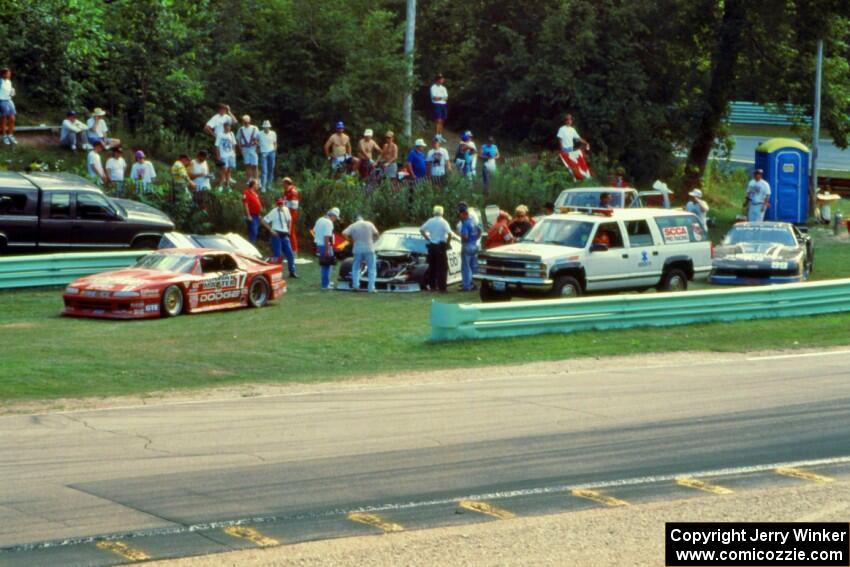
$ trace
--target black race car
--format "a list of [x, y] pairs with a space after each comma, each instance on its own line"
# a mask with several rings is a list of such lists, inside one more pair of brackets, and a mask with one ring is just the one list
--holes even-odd
[[716, 248], [709, 282], [714, 284], [737, 285], [757, 285], [799, 282], [806, 280], [812, 270], [814, 254], [812, 237], [805, 230], [784, 222], [747, 222], [734, 225], [720, 246]]

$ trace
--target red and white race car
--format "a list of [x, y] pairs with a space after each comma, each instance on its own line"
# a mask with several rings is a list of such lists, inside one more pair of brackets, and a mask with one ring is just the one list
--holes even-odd
[[184, 312], [193, 313], [247, 306], [260, 307], [286, 292], [286, 283], [282, 276], [282, 265], [269, 263], [237, 253], [210, 249], [164, 249], [142, 256], [133, 267], [79, 278], [67, 286], [64, 293], [64, 315], [105, 318], [128, 319], [176, 316]]

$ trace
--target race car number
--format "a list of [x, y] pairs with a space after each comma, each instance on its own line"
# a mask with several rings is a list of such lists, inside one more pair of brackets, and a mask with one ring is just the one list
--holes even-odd
[[206, 279], [202, 281], [202, 289], [207, 290], [217, 290], [234, 287], [238, 289], [243, 288], [247, 277], [247, 272], [239, 272], [241, 273], [226, 274]]
[[771, 269], [782, 270], [784, 270], [788, 268], [788, 262], [782, 261], [773, 261], [771, 264]]
[[673, 243], [690, 242], [690, 238], [687, 227], [682, 226], [675, 226], [671, 227], [665, 227], [662, 231], [663, 237], [666, 243]]
[[455, 253], [449, 253], [447, 257], [448, 261], [448, 267], [450, 273], [455, 273], [461, 270], [461, 262], [460, 255]]

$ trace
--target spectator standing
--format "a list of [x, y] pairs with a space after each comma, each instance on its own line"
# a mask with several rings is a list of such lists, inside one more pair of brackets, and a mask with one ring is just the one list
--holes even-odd
[[684, 209], [694, 214], [698, 217], [704, 232], [707, 231], [706, 215], [709, 210], [709, 205], [702, 199], [703, 195], [702, 191], [698, 189], [694, 189], [688, 193], [690, 198]]
[[375, 294], [376, 258], [374, 244], [380, 233], [372, 222], [367, 221], [359, 214], [357, 220], [346, 228], [343, 233], [353, 244], [353, 262], [351, 270], [352, 285], [355, 292], [360, 290], [360, 269], [362, 264], [366, 263], [367, 275], [367, 291]]
[[291, 220], [290, 235], [290, 242], [292, 251], [297, 255], [299, 251], [297, 236], [297, 221], [299, 217], [300, 201], [300, 192], [290, 177], [283, 178], [283, 198], [290, 215]]
[[509, 228], [515, 240], [522, 238], [533, 226], [533, 224], [528, 215], [528, 207], [524, 205], [518, 205], [515, 210], [515, 214], [513, 220], [509, 223]]
[[173, 195], [180, 193], [185, 193], [195, 189], [196, 187], [190, 176], [187, 168], [191, 165], [191, 161], [187, 154], [181, 154], [178, 158], [171, 166], [170, 171]]
[[433, 291], [447, 292], [448, 261], [447, 252], [452, 235], [451, 228], [444, 217], [444, 208], [438, 205], [433, 208], [433, 216], [420, 227], [420, 232], [427, 242], [428, 260], [428, 287]]
[[236, 118], [231, 111], [229, 105], [223, 103], [219, 103], [217, 114], [210, 118], [204, 127], [204, 132], [214, 140], [224, 131], [224, 124], [230, 124], [231, 128], [237, 124], [238, 122]]
[[578, 142], [584, 147], [589, 150], [590, 146], [579, 134], [573, 125], [573, 116], [570, 114], [566, 114], [564, 124], [558, 129], [557, 136], [561, 151], [567, 153], [572, 152], [575, 148], [575, 143]]
[[365, 178], [370, 175], [376, 162], [373, 158], [376, 153], [380, 157], [381, 147], [373, 138], [374, 132], [370, 127], [364, 131], [363, 137], [358, 141], [358, 150], [359, 170], [361, 177]]
[[485, 248], [490, 249], [512, 243], [514, 239], [513, 235], [510, 230], [509, 225], [511, 218], [507, 211], [500, 210], [496, 222], [492, 225], [487, 234], [485, 240]]
[[487, 143], [483, 144], [481, 148], [481, 156], [484, 161], [482, 169], [482, 179], [485, 195], [489, 188], [489, 184], [491, 177], [495, 175], [497, 171], [497, 161], [501, 156], [493, 136], [489, 136]]
[[753, 174], [753, 179], [747, 184], [746, 194], [747, 218], [749, 222], [763, 221], [765, 216], [766, 211], [770, 204], [771, 189], [769, 183], [763, 179], [763, 169], [756, 169]]
[[8, 68], [4, 68], [0, 70], [0, 133], [2, 133], [4, 145], [9, 145], [18, 143], [14, 136], [14, 132], [16, 119], [16, 109], [13, 100], [16, 93], [12, 83], [12, 71]]
[[461, 257], [462, 263], [462, 291], [471, 291], [476, 289], [473, 282], [473, 275], [477, 268], [477, 261], [478, 241], [481, 235], [480, 227], [477, 224], [470, 216], [467, 204], [461, 204], [458, 208], [458, 213], [461, 220], [460, 239], [461, 237], [462, 249]]
[[271, 233], [271, 243], [274, 257], [282, 260], [285, 256], [290, 277], [298, 279], [296, 271], [294, 254], [291, 245], [290, 235], [294, 229], [289, 210], [285, 205], [285, 201], [282, 197], [276, 200], [276, 207], [261, 220], [261, 224]]
[[95, 184], [102, 186], [106, 184], [107, 180], [106, 174], [103, 167], [100, 153], [104, 148], [103, 142], [97, 140], [93, 145], [87, 156], [87, 175]]
[[195, 187], [196, 194], [206, 191], [211, 189], [209, 166], [208, 161], [208, 154], [205, 150], [201, 150], [191, 162], [189, 168], [189, 176]]
[[75, 111], [68, 111], [66, 118], [62, 123], [60, 134], [60, 145], [69, 146], [72, 151], [77, 151], [78, 145], [85, 149], [90, 149], [86, 135], [87, 125], [79, 120]]
[[351, 144], [349, 136], [345, 132], [345, 127], [344, 122], [340, 121], [335, 124], [335, 131], [327, 140], [323, 148], [325, 156], [331, 161], [332, 170], [335, 172], [342, 168], [343, 165], [350, 160], [352, 152]]
[[388, 130], [385, 134], [385, 143], [381, 150], [381, 154], [380, 161], [383, 168], [385, 177], [389, 179], [394, 186], [398, 179], [398, 164], [397, 164], [399, 152], [398, 147], [394, 139], [394, 132]]
[[120, 146], [121, 142], [119, 139], [107, 137], [109, 129], [105, 119], [106, 112], [100, 108], [95, 108], [91, 116], [87, 122], [87, 136], [89, 144], [93, 144], [98, 141], [102, 142], [104, 149]]
[[232, 172], [236, 167], [236, 140], [234, 135], [231, 131], [231, 125], [229, 121], [222, 124], [222, 132], [216, 136], [215, 149], [221, 170], [219, 191], [230, 190], [232, 181]]
[[265, 192], [273, 187], [275, 164], [276, 166], [276, 153], [278, 149], [277, 135], [275, 131], [271, 129], [271, 124], [269, 120], [264, 120], [262, 124], [262, 131], [258, 134], [259, 142], [261, 177], [261, 190]]
[[237, 132], [236, 139], [241, 151], [247, 178], [258, 178], [258, 165], [259, 161], [258, 157], [259, 135], [259, 131], [257, 127], [252, 124], [250, 115], [246, 114], [242, 116], [242, 125]]
[[441, 147], [441, 136], [435, 136], [432, 145], [432, 149], [428, 151], [426, 158], [428, 173], [432, 181], [440, 185], [444, 185], [447, 172], [451, 167], [449, 155], [446, 149]]
[[153, 164], [147, 160], [144, 152], [139, 150], [134, 153], [135, 161], [131, 169], [131, 177], [136, 183], [138, 188], [142, 194], [147, 194], [153, 191], [151, 185], [156, 178], [156, 173]]
[[425, 151], [426, 147], [427, 147], [423, 139], [420, 138], [415, 141], [415, 147], [409, 151], [407, 158], [408, 165], [416, 181], [420, 181], [427, 176], [427, 167]]
[[313, 227], [314, 241], [317, 248], [320, 266], [321, 282], [321, 290], [327, 290], [332, 289], [330, 278], [332, 267], [335, 262], [333, 245], [334, 239], [334, 222], [339, 218], [340, 212], [338, 208], [334, 207], [328, 211], [326, 215], [317, 220]]
[[442, 137], [443, 128], [444, 124], [448, 117], [448, 92], [445, 86], [445, 79], [442, 74], [438, 74], [433, 85], [430, 87], [430, 95], [435, 122], [435, 134]]
[[461, 136], [461, 140], [457, 148], [455, 155], [455, 164], [459, 172], [465, 177], [471, 180], [475, 177], [477, 165], [477, 147], [473, 139], [473, 135], [471, 131], [467, 130]]
[[112, 156], [106, 161], [105, 170], [109, 184], [113, 187], [117, 196], [124, 197], [125, 174], [127, 167], [126, 161], [123, 157], [121, 147], [112, 148]]
[[261, 218], [262, 206], [259, 195], [257, 192], [257, 183], [256, 179], [249, 179], [246, 188], [243, 192], [242, 201], [247, 230], [248, 239], [252, 244], [256, 243], [258, 236]]

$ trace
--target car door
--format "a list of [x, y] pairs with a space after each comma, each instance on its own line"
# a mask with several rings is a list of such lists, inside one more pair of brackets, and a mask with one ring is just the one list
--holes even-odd
[[39, 233], [39, 247], [50, 248], [68, 248], [72, 246], [71, 236], [75, 203], [73, 191], [55, 191], [51, 190], [42, 192], [42, 203]]
[[630, 260], [631, 252], [626, 246], [621, 223], [616, 221], [602, 222], [597, 225], [590, 242], [585, 271], [588, 291], [593, 291], [628, 287], [625, 275], [627, 264]]
[[11, 247], [36, 247], [38, 236], [38, 209], [37, 204], [38, 192], [35, 188], [13, 187], [0, 187], [0, 249], [4, 242]]
[[225, 306], [241, 305], [243, 297], [243, 290], [247, 288], [247, 270], [241, 267], [235, 258], [229, 253], [220, 254], [221, 270], [221, 278], [222, 282], [221, 289], [222, 295], [220, 299], [220, 305]]
[[123, 221], [113, 208], [109, 201], [101, 194], [93, 192], [77, 192], [75, 217], [73, 222], [71, 239], [74, 247], [128, 247], [130, 243], [122, 234], [123, 230]]
[[246, 270], [240, 270], [235, 260], [230, 254], [224, 253], [208, 252], [201, 257], [201, 270], [204, 278], [201, 283], [199, 297], [199, 309], [207, 309], [228, 306], [241, 303], [241, 290], [245, 286]]
[[646, 219], [638, 219], [624, 222], [629, 251], [628, 258], [625, 257], [624, 276], [630, 279], [633, 285], [637, 287], [652, 287], [657, 283], [661, 275], [663, 267], [660, 257], [658, 245]]

